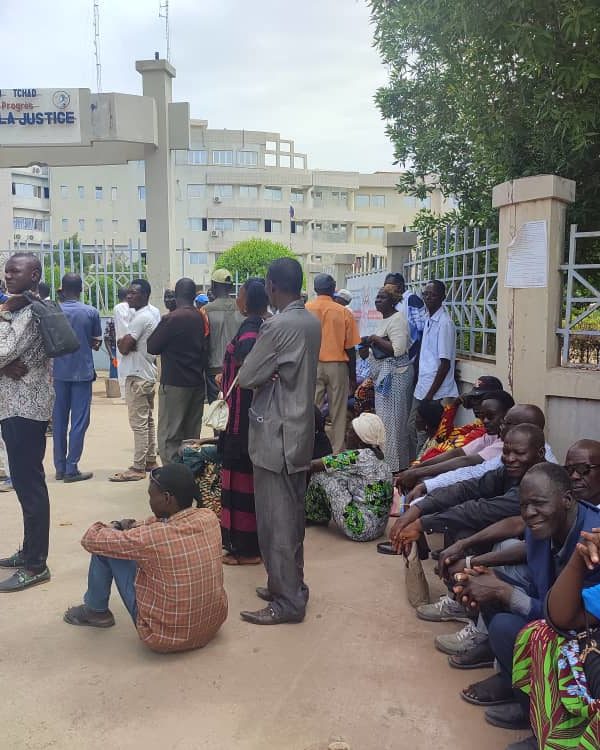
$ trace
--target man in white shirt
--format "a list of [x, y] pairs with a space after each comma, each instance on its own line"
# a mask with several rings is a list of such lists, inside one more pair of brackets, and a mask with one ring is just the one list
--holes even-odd
[[424, 400], [440, 401], [445, 398], [458, 397], [458, 389], [455, 380], [456, 336], [455, 325], [443, 307], [446, 292], [445, 285], [440, 281], [435, 279], [427, 283], [423, 292], [423, 297], [428, 315], [422, 339], [418, 367], [418, 377], [415, 389], [411, 413], [408, 424], [411, 460], [416, 456], [420, 442], [426, 439], [425, 435], [417, 435], [415, 420], [419, 403]]
[[110, 480], [115, 482], [138, 481], [145, 478], [146, 472], [156, 467], [156, 430], [153, 416], [155, 389], [157, 374], [155, 357], [147, 352], [147, 340], [158, 324], [158, 319], [148, 303], [151, 290], [150, 285], [145, 279], [133, 279], [127, 294], [127, 302], [133, 313], [125, 333], [120, 339], [117, 335], [117, 347], [122, 356], [120, 371], [125, 380], [125, 396], [128, 408], [130, 425], [134, 434], [134, 464], [126, 470], [113, 475]]
[[[118, 289], [118, 296], [119, 302], [114, 308], [113, 313], [113, 317], [115, 329], [115, 337], [116, 341], [124, 337], [128, 331], [128, 326], [135, 312], [129, 305], [127, 301], [128, 288], [122, 287]], [[125, 378], [122, 374], [121, 369], [122, 356], [117, 346], [116, 358], [117, 356], [117, 368], [119, 385], [122, 399], [125, 399]], [[148, 303], [148, 307], [158, 323], [161, 317], [160, 312], [157, 308]]]

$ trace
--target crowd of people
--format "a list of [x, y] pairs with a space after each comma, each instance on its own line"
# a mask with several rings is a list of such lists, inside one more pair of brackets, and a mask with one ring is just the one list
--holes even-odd
[[[485, 709], [485, 721], [502, 728], [531, 729], [531, 737], [509, 745], [510, 750], [600, 747], [600, 443], [586, 436], [571, 446], [561, 467], [545, 437], [545, 415], [537, 405], [516, 403], [498, 378], [485, 374], [460, 397], [455, 367], [456, 331], [444, 304], [446, 289], [440, 280], [427, 281], [420, 296], [408, 291], [400, 273], [389, 274], [374, 303], [381, 316], [370, 335], [361, 336], [350, 306], [353, 296], [326, 273], [314, 277], [314, 297], [305, 303], [302, 267], [294, 259], [282, 258], [271, 263], [265, 278], [250, 278], [235, 292], [231, 274], [224, 268], [213, 272], [210, 297], [198, 294], [194, 280], [182, 277], [165, 297], [165, 315], [150, 304], [152, 291], [146, 279], [134, 279], [122, 293], [105, 336], [127, 409], [134, 447], [131, 465], [110, 475], [113, 482], [137, 482], [147, 477], [151, 519], [96, 523], [83, 535], [82, 546], [91, 554], [87, 589], [81, 604], [68, 608], [63, 619], [72, 625], [108, 628], [115, 623], [108, 603], [114, 582], [143, 642], [158, 652], [199, 648], [211, 639], [228, 616], [222, 566], [264, 565], [268, 581], [255, 592], [265, 606], [240, 613], [243, 620], [260, 626], [303, 621], [310, 593], [304, 578], [304, 527], [316, 523], [359, 543], [379, 539], [389, 527], [389, 539], [377, 543], [378, 553], [405, 557], [417, 568], [431, 556], [446, 595], [416, 607], [416, 617], [429, 622], [457, 621], [464, 626], [453, 635], [438, 635], [433, 642], [456, 670], [496, 669], [493, 675], [467, 685], [460, 697]], [[94, 372], [93, 354], [103, 339], [98, 312], [81, 302], [82, 278], [69, 272], [61, 281], [61, 308], [81, 344], [78, 350], [49, 362], [31, 300], [39, 298], [41, 267], [35, 255], [17, 252], [5, 265], [6, 292], [0, 300], [0, 423], [7, 456], [3, 467], [23, 509], [24, 539], [20, 550], [0, 562], [13, 573], [0, 583], [0, 592], [19, 591], [48, 581], [49, 502], [43, 467], [48, 421], [53, 420], [53, 454], [57, 481], [76, 482], [93, 478], [79, 466], [90, 415]], [[215, 435], [200, 437], [206, 404], [226, 405], [226, 419]], [[456, 425], [459, 408], [474, 417]]]

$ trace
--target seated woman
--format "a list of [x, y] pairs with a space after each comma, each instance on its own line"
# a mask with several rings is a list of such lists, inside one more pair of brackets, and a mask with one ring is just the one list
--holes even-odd
[[339, 529], [353, 541], [370, 541], [382, 535], [385, 529], [393, 497], [392, 472], [383, 459], [382, 448], [385, 443], [385, 430], [381, 419], [375, 415], [366, 413], [352, 420], [346, 436], [347, 450], [337, 455], [330, 455], [311, 463], [312, 476], [307, 490], [305, 503], [307, 520], [319, 523], [326, 523], [332, 518]]
[[513, 684], [529, 696], [531, 725], [535, 734], [519, 746], [523, 750], [565, 749], [594, 750], [600, 747], [600, 650], [596, 644], [600, 642], [600, 584], [592, 585], [600, 574], [600, 528], [590, 532], [582, 532], [580, 542], [549, 593], [546, 608], [546, 621], [531, 622], [517, 637], [514, 653]]

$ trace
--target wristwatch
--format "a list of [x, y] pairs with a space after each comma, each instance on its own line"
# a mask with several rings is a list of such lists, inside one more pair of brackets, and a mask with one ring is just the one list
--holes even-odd
[[465, 567], [468, 569], [472, 569], [471, 561], [473, 556], [471, 555], [470, 555], [465, 558]]
[[12, 321], [13, 317], [13, 316], [12, 312], [8, 311], [0, 311], [0, 319], [4, 321], [8, 322]]

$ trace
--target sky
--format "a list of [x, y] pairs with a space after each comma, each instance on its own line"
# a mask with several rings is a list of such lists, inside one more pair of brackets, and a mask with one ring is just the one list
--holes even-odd
[[[393, 169], [393, 150], [373, 99], [376, 89], [386, 82], [387, 74], [372, 43], [372, 28], [365, 0], [177, 0], [170, 0], [171, 61], [178, 71], [174, 84], [174, 101], [190, 101], [191, 117], [209, 121], [209, 127], [279, 132], [283, 138], [295, 140], [295, 151], [308, 154], [308, 168], [369, 172]], [[83, 87], [97, 90], [93, 40], [93, 0], [0, 0], [0, 47], [3, 51], [1, 88]], [[141, 93], [141, 77], [135, 72], [135, 60], [153, 58], [155, 50], [166, 56], [164, 21], [158, 17], [159, 0], [100, 0], [100, 50], [103, 92]]]

